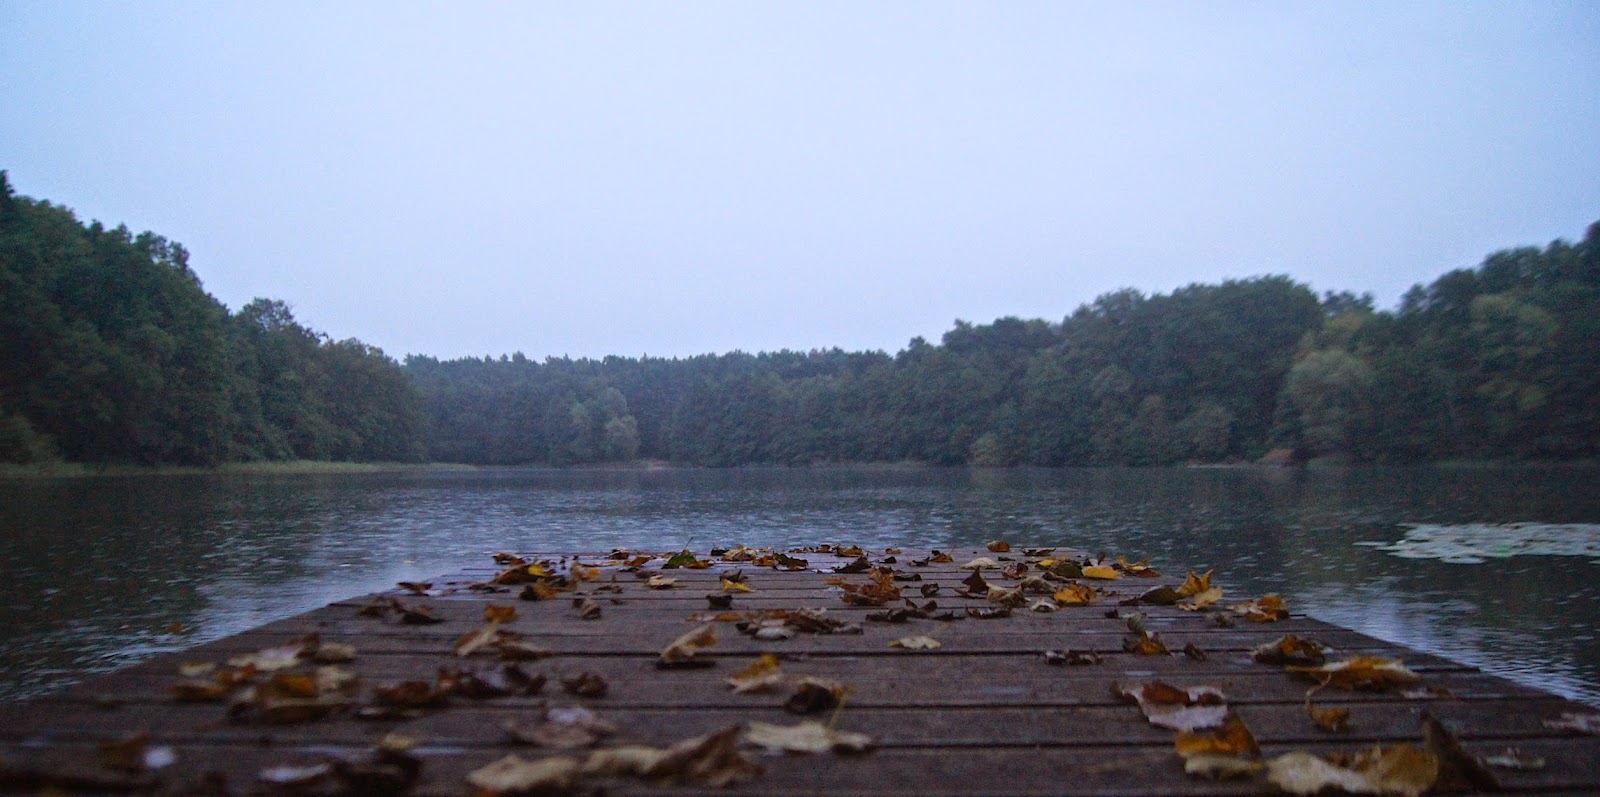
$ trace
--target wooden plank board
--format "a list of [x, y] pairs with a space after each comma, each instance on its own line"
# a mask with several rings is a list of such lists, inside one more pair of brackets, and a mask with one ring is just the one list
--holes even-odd
[[[1296, 615], [1273, 623], [1217, 622], [1233, 615], [1220, 605], [1195, 613], [1169, 606], [1119, 605], [1155, 586], [1182, 583], [1171, 575], [1092, 582], [1102, 590], [1094, 605], [1038, 614], [1019, 607], [1006, 619], [868, 621], [879, 608], [846, 605], [834, 580], [865, 585], [869, 576], [828, 572], [855, 558], [805, 552], [810, 570], [777, 571], [734, 562], [703, 570], [659, 570], [660, 559], [645, 569], [676, 580], [675, 589], [658, 590], [615, 565], [554, 600], [521, 601], [517, 584], [498, 592], [474, 590], [505, 568], [482, 567], [434, 579], [426, 597], [399, 590], [356, 598], [91, 680], [37, 701], [0, 707], [0, 786], [40, 787], [23, 776], [106, 773], [96, 762], [96, 744], [142, 732], [177, 751], [178, 763], [144, 778], [168, 787], [223, 778], [235, 794], [262, 790], [257, 775], [268, 766], [364, 756], [381, 737], [396, 732], [418, 741], [424, 776], [412, 787], [420, 793], [471, 793], [465, 774], [513, 752], [532, 759], [556, 753], [516, 744], [502, 725], [534, 722], [548, 706], [587, 706], [619, 729], [604, 745], [666, 745], [743, 722], [793, 723], [803, 719], [781, 708], [789, 691], [736, 695], [723, 680], [770, 652], [786, 675], [831, 679], [849, 687], [843, 708], [819, 716], [875, 740], [875, 750], [856, 756], [754, 755], [766, 773], [727, 790], [609, 778], [589, 782], [615, 794], [1243, 794], [1263, 791], [1262, 777], [1223, 782], [1187, 777], [1173, 749], [1173, 732], [1150, 725], [1137, 708], [1112, 694], [1116, 685], [1153, 681], [1218, 687], [1270, 756], [1297, 750], [1324, 753], [1419, 741], [1423, 712], [1440, 719], [1474, 755], [1514, 748], [1545, 760], [1542, 769], [1496, 773], [1509, 791], [1600, 791], [1600, 739], [1551, 728], [1547, 722], [1594, 711], [1454, 662]], [[217, 662], [317, 634], [322, 641], [354, 645], [355, 660], [341, 665], [361, 680], [355, 704], [369, 703], [374, 687], [459, 670], [501, 667], [494, 657], [453, 655], [457, 639], [483, 628], [485, 605], [514, 606], [517, 616], [499, 626], [556, 655], [517, 665], [549, 679], [540, 694], [479, 700], [455, 696], [408, 719], [362, 720], [347, 711], [300, 724], [265, 724], [246, 715], [231, 718], [225, 704], [176, 703], [169, 695], [182, 663]], [[1315, 638], [1343, 654], [1404, 659], [1432, 691], [1422, 700], [1391, 691], [1313, 690], [1316, 705], [1351, 710], [1349, 730], [1332, 734], [1314, 726], [1303, 707], [1313, 683], [1251, 660], [1250, 651], [1287, 633]], [[718, 637], [705, 668], [662, 670], [655, 665], [660, 650], [712, 612], [705, 595], [721, 593], [720, 573], [739, 569], [753, 591], [733, 595], [733, 612], [816, 609], [859, 627], [858, 634], [804, 634], [778, 641], [753, 640], [725, 621], [711, 623]], [[921, 585], [939, 584], [938, 610], [989, 609], [996, 604], [954, 592], [971, 573], [957, 565], [979, 556], [1024, 560], [1021, 555], [960, 550], [952, 563], [911, 566], [925, 552], [897, 554], [893, 569], [921, 580], [897, 582], [919, 605]], [[1192, 642], [1207, 656], [1143, 656], [1122, 650], [1134, 614], [1176, 652]], [[416, 626], [360, 614], [365, 606], [393, 601], [430, 606], [443, 622]], [[599, 674], [610, 686], [603, 698], [564, 693], [560, 678], [581, 671]], [[1100, 653], [1103, 661], [1090, 666], [1050, 666], [1042, 652], [1061, 648]], [[889, 647], [889, 641], [918, 634], [939, 639], [939, 650], [912, 652]], [[599, 603], [599, 619], [580, 620], [573, 597]], [[984, 577], [1003, 588], [1017, 582], [987, 569]]]

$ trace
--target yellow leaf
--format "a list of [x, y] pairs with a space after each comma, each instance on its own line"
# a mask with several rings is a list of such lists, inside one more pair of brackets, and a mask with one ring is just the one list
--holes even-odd
[[1184, 584], [1177, 590], [1179, 595], [1183, 597], [1188, 597], [1202, 593], [1211, 588], [1210, 582], [1214, 569], [1197, 577], [1192, 571], [1188, 572]]
[[782, 683], [783, 677], [777, 657], [771, 654], [764, 654], [748, 667], [723, 680], [732, 687], [735, 693], [744, 693], [768, 690]]
[[1077, 582], [1071, 582], [1054, 594], [1052, 599], [1064, 606], [1075, 606], [1088, 605], [1094, 600], [1095, 594], [1092, 588]]
[[724, 592], [752, 592], [754, 589], [742, 581], [733, 581], [726, 578], [721, 578], [721, 587]]
[[509, 622], [515, 618], [516, 611], [515, 607], [510, 605], [489, 604], [484, 607], [483, 615], [485, 622]]
[[1084, 577], [1105, 580], [1114, 580], [1119, 578], [1120, 574], [1113, 567], [1102, 565], [1095, 565], [1082, 568]]

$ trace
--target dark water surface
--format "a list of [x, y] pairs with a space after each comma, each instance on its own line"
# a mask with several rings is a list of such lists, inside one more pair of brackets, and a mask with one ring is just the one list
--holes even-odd
[[1600, 550], [1600, 469], [1589, 465], [1461, 468], [1372, 468], [1320, 471], [1205, 469], [996, 470], [853, 468], [730, 470], [509, 470], [321, 475], [132, 476], [0, 482], [0, 699], [41, 694], [87, 676], [349, 597], [487, 561], [496, 550], [667, 549], [732, 544], [787, 546], [839, 541], [872, 548], [977, 545], [994, 538], [1149, 557], [1168, 570], [1217, 568], [1219, 582], [1234, 595], [1281, 591], [1295, 609], [1600, 705], [1600, 555], [1523, 554], [1468, 564], [1404, 557], [1356, 543], [1399, 541], [1410, 524], [1586, 524], [1559, 530], [1581, 552]]

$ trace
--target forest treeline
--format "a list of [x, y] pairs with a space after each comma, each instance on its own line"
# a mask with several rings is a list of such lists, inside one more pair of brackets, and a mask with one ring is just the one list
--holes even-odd
[[418, 461], [425, 457], [421, 401], [414, 385], [393, 359], [357, 340], [335, 341], [296, 322], [285, 303], [261, 298], [232, 313], [203, 290], [182, 246], [154, 234], [81, 223], [69, 209], [18, 195], [0, 170], [0, 461], [210, 465], [224, 462], [275, 459]]
[[430, 421], [429, 451], [438, 460], [491, 464], [604, 462], [642, 457], [713, 466], [907, 460], [943, 464], [1064, 466], [1255, 460], [1272, 451], [1295, 458], [1333, 455], [1359, 461], [1420, 461], [1469, 458], [1590, 458], [1600, 454], [1600, 228], [1598, 221], [1579, 243], [1497, 251], [1476, 268], [1457, 270], [1407, 292], [1396, 311], [1378, 311], [1369, 295], [1318, 294], [1287, 277], [1272, 276], [1187, 287], [1155, 296], [1128, 289], [1100, 297], [1058, 322], [1004, 318], [982, 326], [958, 321], [937, 345], [918, 338], [900, 353], [824, 351], [713, 355], [676, 359], [608, 357], [602, 360], [408, 357], [405, 366], [422, 392]]
[[1059, 321], [1002, 318], [986, 325], [958, 321], [937, 344], [918, 338], [896, 354], [826, 350], [672, 358], [528, 359], [521, 355], [444, 360], [412, 354], [402, 366], [359, 340], [334, 341], [299, 324], [281, 301], [258, 300], [231, 314], [202, 289], [181, 247], [152, 234], [81, 224], [64, 208], [14, 195], [0, 174], [0, 462], [61, 457], [80, 462], [198, 463], [289, 458], [565, 465], [651, 459], [710, 466], [908, 461], [982, 465], [1145, 465], [1333, 455], [1359, 461], [1423, 461], [1470, 458], [1592, 458], [1600, 455], [1600, 221], [1578, 242], [1506, 250], [1408, 292], [1395, 310], [1375, 309], [1370, 295], [1322, 294], [1283, 275], [1192, 285], [1163, 295], [1124, 290], [1102, 296]]

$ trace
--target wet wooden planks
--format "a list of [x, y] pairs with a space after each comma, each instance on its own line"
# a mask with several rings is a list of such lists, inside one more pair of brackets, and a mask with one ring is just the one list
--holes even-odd
[[[634, 574], [610, 566], [581, 590], [602, 606], [598, 619], [582, 620], [569, 595], [546, 601], [519, 601], [516, 586], [495, 594], [466, 589], [497, 574], [489, 565], [433, 580], [434, 596], [416, 597], [402, 590], [346, 601], [77, 685], [47, 699], [0, 708], [0, 742], [11, 762], [64, 770], [93, 765], [96, 743], [142, 731], [177, 750], [179, 762], [161, 775], [168, 785], [216, 772], [237, 794], [264, 791], [256, 775], [267, 766], [362, 754], [388, 732], [418, 739], [426, 793], [469, 793], [464, 774], [512, 752], [535, 758], [541, 751], [510, 743], [501, 723], [530, 717], [542, 704], [587, 706], [621, 728], [614, 742], [662, 746], [743, 721], [791, 723], [800, 719], [780, 709], [784, 694], [734, 695], [722, 680], [767, 653], [779, 655], [785, 673], [837, 679], [852, 688], [837, 727], [874, 736], [878, 748], [864, 756], [762, 756], [767, 774], [718, 794], [1002, 795], [1077, 794], [1240, 794], [1268, 789], [1259, 779], [1223, 783], [1186, 777], [1172, 747], [1172, 733], [1149, 725], [1136, 708], [1113, 697], [1112, 685], [1158, 679], [1181, 686], [1207, 684], [1221, 688], [1269, 756], [1293, 750], [1328, 752], [1418, 740], [1424, 710], [1444, 721], [1474, 754], [1493, 754], [1510, 747], [1546, 760], [1542, 770], [1496, 772], [1508, 791], [1600, 792], [1600, 739], [1552, 729], [1546, 721], [1593, 710], [1455, 663], [1300, 616], [1268, 624], [1217, 625], [1218, 610], [1196, 613], [1160, 606], [1117, 607], [1118, 601], [1182, 578], [1125, 578], [1100, 584], [1111, 593], [1093, 605], [1040, 614], [1017, 608], [1009, 618], [883, 623], [864, 619], [876, 609], [844, 605], [828, 571], [849, 559], [809, 553], [810, 569], [792, 573], [723, 562], [708, 570], [670, 569], [675, 589], [653, 590]], [[481, 627], [488, 603], [515, 605], [518, 617], [505, 626], [557, 655], [525, 665], [553, 679], [542, 695], [477, 701], [458, 698], [413, 720], [368, 722], [346, 714], [288, 726], [229, 721], [221, 704], [176, 703], [167, 696], [181, 662], [215, 661], [284, 643], [308, 633], [358, 648], [348, 665], [367, 685], [434, 677], [441, 668], [470, 664], [452, 653], [457, 638]], [[1350, 731], [1335, 735], [1315, 729], [1303, 710], [1308, 683], [1250, 659], [1250, 650], [1287, 632], [1313, 637], [1344, 653], [1402, 658], [1437, 695], [1422, 701], [1390, 693], [1320, 690], [1315, 701], [1352, 709]], [[814, 607], [861, 626], [862, 633], [756, 641], [719, 622], [714, 668], [666, 671], [654, 666], [660, 650], [712, 611], [705, 595], [720, 593], [720, 572], [741, 569], [754, 592], [734, 594], [733, 612]], [[925, 552], [898, 553], [893, 568], [922, 579], [900, 583], [906, 595], [960, 613], [994, 605], [955, 593], [968, 571], [957, 566], [976, 557], [1024, 559], [1021, 554], [960, 551], [951, 563], [912, 566]], [[358, 614], [376, 598], [428, 604], [445, 621], [431, 625], [405, 625]], [[1192, 643], [1206, 658], [1123, 653], [1131, 611], [1176, 651]], [[610, 685], [601, 699], [562, 694], [558, 677], [578, 671], [598, 672]], [[1042, 652], [1062, 648], [1100, 653], [1098, 666], [1048, 666]], [[608, 794], [696, 793], [699, 789], [607, 780]], [[888, 647], [897, 638], [918, 635], [939, 639], [939, 650], [912, 652]], [[921, 598], [919, 586], [939, 584], [938, 595]], [[985, 571], [999, 585], [1015, 582]]]

